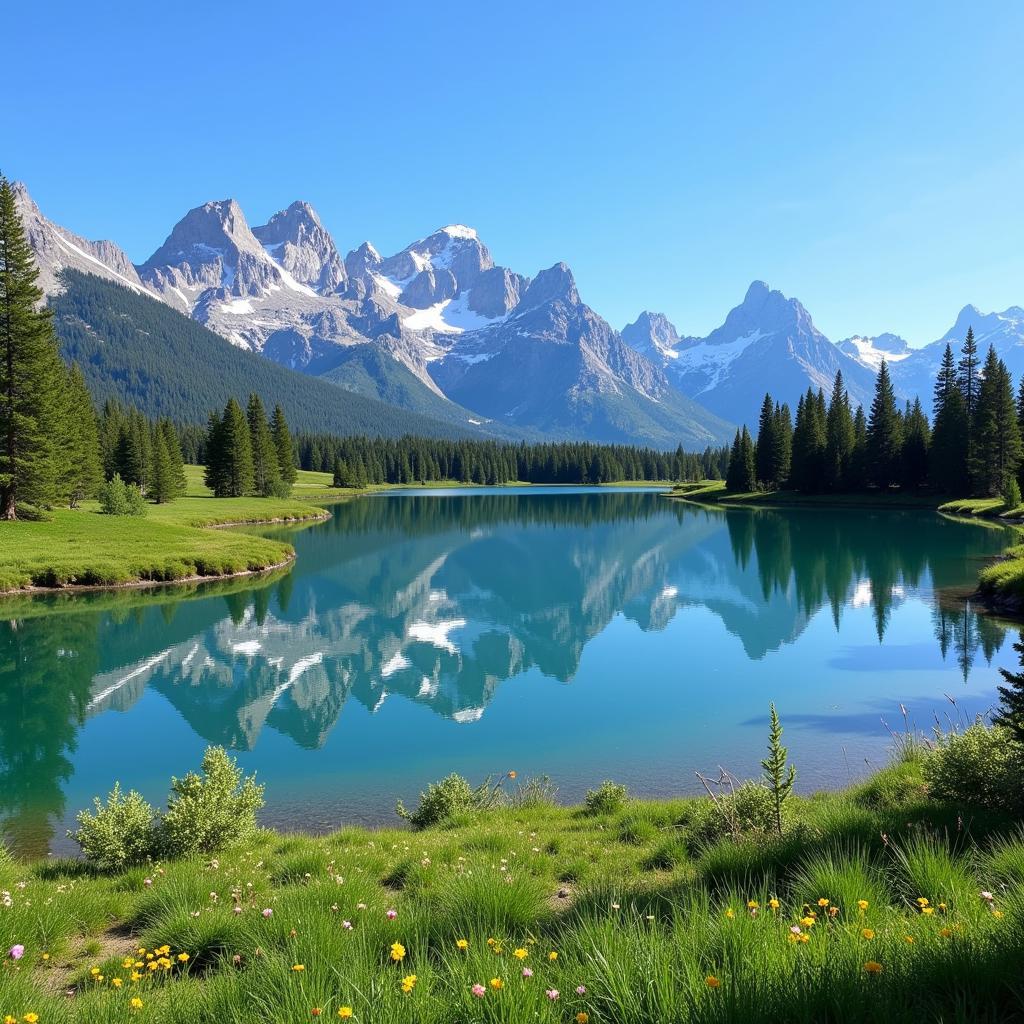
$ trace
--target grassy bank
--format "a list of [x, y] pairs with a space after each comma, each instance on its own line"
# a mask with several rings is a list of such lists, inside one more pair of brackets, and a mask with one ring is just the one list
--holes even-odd
[[699, 483], [678, 485], [674, 488], [671, 496], [701, 504], [717, 504], [733, 506], [784, 507], [882, 508], [937, 509], [943, 499], [934, 495], [893, 491], [887, 493], [809, 494], [789, 490], [742, 492], [726, 492], [724, 481], [704, 481]]
[[1014, 818], [929, 798], [918, 758], [910, 758], [845, 792], [795, 799], [785, 836], [707, 836], [707, 800], [638, 801], [564, 809], [530, 786], [511, 791], [511, 804], [421, 831], [345, 829], [322, 839], [265, 833], [215, 857], [152, 864], [111, 875], [92, 874], [77, 861], [22, 865], [0, 857], [0, 947], [25, 946], [22, 958], [0, 965], [0, 1020], [52, 1022], [300, 1022], [316, 1017], [387, 1023], [485, 1021], [599, 1024], [686, 1022], [1015, 1020], [1024, 1009], [1024, 835]]
[[237, 498], [213, 498], [202, 484], [201, 467], [187, 467], [188, 489], [185, 496], [167, 505], [147, 505], [145, 517], [103, 516], [94, 502], [86, 502], [80, 509], [55, 509], [42, 520], [0, 523], [0, 592], [34, 587], [103, 586], [182, 580], [194, 577], [215, 577], [260, 570], [282, 564], [292, 557], [293, 549], [286, 542], [255, 536], [246, 532], [210, 529], [215, 525], [309, 520], [324, 516], [324, 511], [311, 504], [308, 495], [323, 488], [327, 474], [303, 474], [291, 499]]

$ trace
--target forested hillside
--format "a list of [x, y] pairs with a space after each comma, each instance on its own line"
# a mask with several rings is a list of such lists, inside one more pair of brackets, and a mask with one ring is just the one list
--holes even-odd
[[111, 397], [136, 408], [152, 418], [169, 418], [181, 423], [204, 423], [211, 409], [221, 410], [232, 395], [258, 393], [269, 407], [280, 403], [295, 429], [341, 435], [479, 437], [479, 432], [396, 408], [283, 367], [235, 347], [220, 336], [162, 304], [109, 281], [72, 270], [63, 271], [64, 292], [49, 299], [64, 359], [79, 362], [96, 405]]

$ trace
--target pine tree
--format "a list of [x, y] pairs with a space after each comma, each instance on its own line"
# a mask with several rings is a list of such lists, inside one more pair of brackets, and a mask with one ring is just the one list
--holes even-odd
[[296, 460], [294, 446], [284, 413], [280, 405], [276, 405], [273, 413], [271, 429], [277, 456], [280, 479], [289, 491], [297, 478]]
[[933, 421], [929, 459], [929, 481], [932, 487], [941, 493], [954, 496], [964, 496], [969, 493], [970, 485], [967, 463], [967, 421], [963, 397], [958, 384], [952, 347], [947, 343], [935, 385], [933, 404]]
[[792, 444], [792, 463], [791, 482], [795, 489], [807, 493], [819, 491], [823, 483], [823, 475], [826, 452], [826, 414], [823, 394], [816, 395], [810, 387], [799, 402]]
[[854, 491], [864, 490], [868, 483], [868, 444], [867, 421], [863, 408], [858, 406], [854, 418], [854, 440], [848, 472], [849, 488]]
[[224, 452], [222, 422], [221, 417], [215, 412], [211, 412], [209, 416], [204, 446], [205, 450], [205, 460], [204, 483], [215, 495], [222, 491], [225, 485]]
[[[1006, 669], [1000, 668], [1000, 674], [1007, 685], [998, 687], [1001, 703], [993, 719], [994, 723], [1006, 727], [1019, 743], [1024, 743], [1024, 671], [1013, 673]], [[1014, 651], [1018, 654], [1021, 666], [1024, 667], [1024, 632], [1020, 632], [1018, 643], [1013, 644]]]
[[875, 394], [871, 407], [867, 428], [867, 449], [869, 481], [884, 490], [901, 480], [902, 422], [895, 401], [895, 397], [886, 361], [883, 359], [876, 380]]
[[976, 492], [988, 496], [1004, 494], [1007, 490], [1010, 480], [1015, 479], [1021, 459], [1022, 443], [1011, 379], [1004, 363], [997, 357], [994, 347], [990, 346], [986, 357], [974, 421], [974, 439], [972, 453], [971, 476]]
[[281, 478], [276, 445], [267, 421], [262, 401], [256, 393], [252, 393], [248, 399], [247, 418], [251, 442], [255, 493], [261, 496], [268, 497], [281, 492]]
[[152, 461], [148, 497], [153, 501], [160, 504], [173, 500], [174, 494], [174, 483], [169, 455], [164, 434], [159, 425], [155, 425], [153, 430], [152, 443]]
[[786, 800], [792, 791], [797, 771], [793, 765], [787, 765], [788, 751], [781, 743], [783, 730], [774, 703], [770, 703], [770, 711], [769, 756], [760, 762], [765, 774], [765, 781], [773, 800], [776, 831], [781, 836], [783, 831], [783, 808]]
[[171, 421], [165, 419], [160, 425], [168, 458], [172, 500], [185, 494], [187, 487], [187, 480], [179, 436]]
[[349, 488], [353, 486], [351, 473], [347, 462], [340, 457], [335, 460], [332, 482], [332, 487], [337, 488]]
[[68, 499], [70, 507], [75, 508], [80, 501], [96, 497], [104, 480], [102, 458], [97, 421], [83, 374], [77, 364], [72, 364], [66, 385], [67, 407], [65, 414], [66, 433], [65, 444], [65, 482], [62, 488]]
[[776, 404], [774, 415], [773, 438], [775, 449], [773, 458], [777, 481], [780, 486], [786, 485], [790, 479], [791, 471], [793, 436], [793, 427], [792, 416], [788, 404]]
[[770, 394], [766, 394], [761, 408], [755, 452], [755, 466], [757, 482], [767, 489], [772, 489], [779, 481], [778, 467], [776, 463], [777, 453], [775, 434], [776, 421], [774, 404]]
[[975, 421], [980, 389], [979, 374], [979, 361], [977, 355], [977, 347], [972, 327], [968, 327], [957, 372], [957, 383], [962, 397], [966, 421], [965, 438], [967, 470], [969, 474], [974, 464], [973, 450]]
[[841, 490], [848, 487], [849, 465], [852, 456], [854, 443], [854, 421], [841, 371], [837, 369], [826, 420], [825, 485], [832, 490]]
[[15, 205], [14, 190], [6, 178], [0, 177], [0, 520], [16, 520], [18, 502], [48, 506], [58, 499], [61, 479], [63, 451], [60, 441], [64, 426], [64, 371], [61, 363], [49, 309], [42, 306], [43, 291], [37, 286], [38, 272]]
[[755, 454], [753, 441], [745, 424], [741, 433], [741, 443], [740, 460], [741, 466], [740, 491], [745, 493], [755, 491], [757, 484], [755, 462]]
[[915, 398], [913, 404], [908, 403], [904, 416], [903, 443], [901, 455], [902, 485], [911, 488], [924, 487], [928, 479], [928, 455], [930, 439], [930, 428], [919, 399]]
[[742, 464], [742, 455], [741, 432], [737, 428], [731, 448], [728, 468], [725, 483], [727, 492], [741, 492], [740, 483], [743, 475]]

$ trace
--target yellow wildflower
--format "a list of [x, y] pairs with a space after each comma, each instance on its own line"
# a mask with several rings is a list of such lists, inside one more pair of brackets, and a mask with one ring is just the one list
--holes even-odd
[[585, 1011], [581, 1011], [576, 1014], [575, 1020], [577, 1021], [577, 1024], [588, 1024], [589, 1020], [589, 1015]]
[[759, 908], [759, 903], [755, 900], [748, 900], [747, 905], [748, 909], [755, 910]]
[[992, 910], [992, 916], [997, 919], [1001, 919], [1005, 914], [1000, 910]]
[[39, 1015], [33, 1012], [29, 1012], [24, 1015], [22, 1019], [27, 1024], [36, 1024], [39, 1020]]
[[353, 1017], [353, 1011], [351, 1007], [346, 1005], [340, 1007], [337, 1014], [340, 1019], [348, 1020]]
[[824, 898], [820, 898], [817, 902], [818, 906], [823, 908], [828, 906], [830, 901]]
[[858, 908], [862, 911], [868, 910], [869, 905], [869, 901], [862, 899], [857, 901]]
[[774, 911], [778, 910], [780, 906], [780, 902], [777, 898], [773, 898], [768, 901], [769, 907]]
[[553, 962], [558, 959], [558, 954], [555, 950], [548, 953], [548, 960]]
[[875, 974], [882, 972], [882, 965], [876, 961], [869, 961], [864, 964], [864, 971], [868, 973]]
[[528, 955], [527, 949], [523, 948], [516, 948], [513, 954], [517, 959], [521, 960], [525, 959]]
[[706, 976], [705, 982], [708, 988], [715, 989], [719, 988], [721, 984], [720, 980], [716, 977], [712, 975]]
[[139, 981], [143, 976], [137, 971], [133, 970], [130, 976], [130, 980], [134, 983]]
[[390, 957], [393, 962], [399, 962], [403, 960], [406, 954], [406, 949], [400, 942], [395, 942], [391, 945], [390, 952]]
[[98, 976], [100, 973], [100, 968], [93, 966], [95, 967], [90, 968], [90, 975], [94, 977]]
[[182, 963], [186, 963], [190, 959], [190, 955], [186, 952], [182, 952], [177, 955], [177, 960]]
[[3, 1020], [3, 1024], [17, 1024], [17, 1019], [13, 1016], [8, 1014], [4, 1016]]
[[467, 940], [463, 938], [456, 941], [456, 946], [460, 951], [464, 951], [468, 950], [469, 944]]
[[867, 940], [872, 940], [875, 936], [875, 930], [868, 928], [864, 928], [861, 932], [863, 938]]
[[111, 983], [113, 987], [118, 988], [122, 987], [122, 979], [116, 977], [112, 979]]
[[945, 927], [940, 930], [940, 935], [945, 938], [951, 937], [953, 933], [951, 929], [947, 927]]
[[922, 914], [926, 915], [926, 916], [934, 914], [934, 908], [925, 906], [927, 907], [922, 907]]
[[915, 899], [919, 907], [925, 907], [929, 905], [929, 899], [922, 897]]
[[489, 983], [490, 987], [494, 990], [500, 990], [503, 986], [503, 982], [501, 978], [496, 977], [491, 979]]
[[805, 927], [810, 928], [814, 926], [815, 922], [815, 918], [808, 916], [806, 916], [800, 919], [800, 924]]
[[138, 997], [133, 997], [130, 1001], [130, 1006], [134, 1009], [141, 1009], [143, 1005], [142, 999]]
[[735, 915], [733, 910], [730, 908], [725, 911], [725, 917], [728, 919], [733, 919]]
[[294, 972], [299, 973], [304, 972], [305, 968], [304, 964], [294, 964], [291, 969]]
[[406, 976], [402, 979], [401, 986], [403, 993], [408, 994], [412, 992], [417, 982], [417, 975], [411, 974]]
[[908, 944], [912, 944], [915, 942], [915, 938], [910, 935], [904, 935], [904, 941]]

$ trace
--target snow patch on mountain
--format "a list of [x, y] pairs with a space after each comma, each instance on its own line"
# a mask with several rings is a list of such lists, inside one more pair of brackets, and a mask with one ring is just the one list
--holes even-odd
[[675, 365], [683, 373], [691, 371], [704, 373], [707, 382], [694, 394], [698, 395], [715, 387], [727, 377], [734, 362], [744, 354], [748, 348], [764, 338], [771, 337], [773, 332], [764, 332], [759, 328], [755, 328], [746, 334], [731, 341], [712, 343], [705, 341], [694, 344], [674, 353]]
[[837, 343], [837, 348], [869, 369], [877, 373], [883, 360], [891, 365], [908, 358], [912, 353], [907, 341], [896, 335], [888, 333], [874, 337], [853, 336]]
[[415, 331], [430, 330], [441, 333], [457, 334], [481, 329], [502, 321], [505, 317], [486, 317], [468, 308], [469, 294], [465, 292], [455, 298], [444, 300], [425, 309], [415, 310], [401, 317], [402, 327]]

